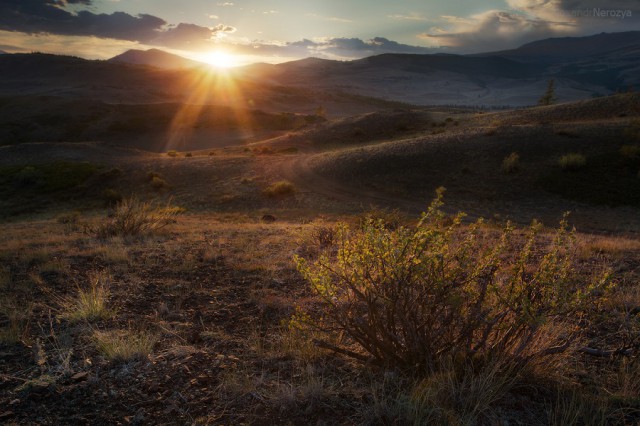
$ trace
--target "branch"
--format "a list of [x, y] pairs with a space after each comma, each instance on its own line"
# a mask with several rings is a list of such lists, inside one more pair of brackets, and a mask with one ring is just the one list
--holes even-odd
[[315, 339], [313, 341], [314, 345], [320, 348], [327, 349], [343, 355], [351, 357], [356, 359], [364, 363], [367, 363], [371, 361], [371, 358], [361, 354], [333, 345], [321, 340]]
[[602, 350], [594, 348], [583, 347], [578, 349], [578, 352], [588, 355], [596, 357], [602, 357], [625, 356], [631, 356], [634, 352], [633, 348], [620, 349], [612, 350]]

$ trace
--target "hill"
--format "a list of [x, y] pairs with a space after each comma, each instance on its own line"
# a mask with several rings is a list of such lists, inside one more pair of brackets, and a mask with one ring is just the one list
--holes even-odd
[[52, 96], [70, 99], [89, 99], [108, 103], [129, 104], [158, 103], [180, 103], [224, 106], [242, 109], [253, 109], [273, 113], [314, 114], [321, 105], [329, 116], [343, 116], [399, 107], [401, 104], [368, 97], [326, 91], [319, 88], [287, 87], [283, 84], [252, 80], [215, 70], [209, 67], [184, 69], [165, 69], [115, 61], [104, 61], [86, 60], [80, 58], [36, 53], [4, 55], [0, 56], [0, 97], [29, 96]]
[[125, 52], [108, 60], [111, 62], [119, 62], [133, 64], [154, 66], [158, 68], [171, 69], [194, 68], [194, 67], [205, 66], [205, 64], [157, 49], [150, 49], [145, 51], [132, 49]]
[[[640, 134], [640, 94], [628, 94], [561, 105], [487, 114], [452, 111], [405, 113], [382, 112], [352, 120], [351, 133], [344, 132], [345, 120], [320, 125], [288, 138], [271, 141], [277, 148], [297, 147], [310, 153], [288, 168], [290, 178], [309, 188], [343, 199], [368, 199], [372, 202], [419, 211], [438, 187], [445, 186], [453, 207], [481, 216], [494, 212], [524, 222], [536, 218], [551, 219], [570, 209], [576, 212], [573, 218], [584, 228], [607, 228], [613, 226], [638, 226], [628, 217], [617, 225], [615, 216], [601, 206], [640, 206], [640, 182], [637, 178], [640, 168], [637, 158], [623, 153], [637, 148], [639, 141], [630, 128]], [[377, 133], [374, 126], [368, 135], [363, 122], [400, 123], [403, 116], [412, 123], [413, 129], [387, 127], [387, 133]], [[565, 170], [560, 165], [560, 159], [569, 152], [585, 157], [586, 165], [576, 170]], [[503, 161], [514, 151], [519, 157], [518, 170], [512, 173], [502, 171]]]

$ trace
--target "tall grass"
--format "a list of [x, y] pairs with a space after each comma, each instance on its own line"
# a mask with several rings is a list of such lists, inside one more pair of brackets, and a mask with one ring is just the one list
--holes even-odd
[[167, 205], [162, 207], [150, 202], [142, 201], [134, 197], [124, 199], [118, 203], [110, 216], [101, 224], [94, 228], [90, 228], [89, 232], [98, 238], [103, 239], [116, 236], [126, 237], [133, 236], [142, 236], [155, 233], [175, 221], [174, 217], [181, 212], [180, 208], [172, 206], [168, 203]]

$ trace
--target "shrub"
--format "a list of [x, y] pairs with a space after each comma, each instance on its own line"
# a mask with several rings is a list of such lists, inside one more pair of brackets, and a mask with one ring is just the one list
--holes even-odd
[[[337, 231], [337, 251], [327, 251], [313, 262], [296, 256], [297, 267], [319, 300], [316, 306], [300, 311], [294, 319], [302, 327], [319, 330], [329, 337], [341, 334], [345, 337], [340, 345], [332, 345], [322, 338], [317, 344], [362, 361], [409, 369], [438, 369], [443, 359], [452, 359], [464, 362], [499, 357], [523, 365], [531, 360], [565, 351], [578, 339], [577, 318], [582, 309], [599, 299], [607, 285], [607, 276], [588, 284], [577, 282], [573, 273], [571, 252], [574, 236], [564, 220], [546, 249], [541, 249], [541, 225], [534, 222], [520, 242], [514, 235], [514, 230], [509, 224], [497, 237], [485, 231], [480, 220], [466, 228], [462, 226], [463, 213], [451, 218], [442, 213], [442, 190], [414, 228], [387, 229], [381, 221], [371, 221], [360, 231], [353, 231], [343, 224]], [[562, 327], [564, 333], [551, 333]]]
[[90, 228], [89, 232], [98, 238], [106, 238], [116, 236], [139, 236], [154, 233], [174, 222], [174, 217], [181, 212], [179, 208], [171, 206], [168, 204], [164, 207], [156, 206], [154, 203], [141, 201], [136, 198], [132, 197], [123, 200], [117, 204], [112, 214], [108, 217], [106, 221], [95, 228]]
[[295, 186], [291, 182], [285, 181], [280, 181], [273, 184], [266, 188], [263, 192], [267, 197], [273, 198], [293, 195], [296, 191]]
[[185, 154], [185, 158], [189, 158], [193, 157], [193, 154], [189, 152]]
[[177, 157], [178, 155], [177, 151], [173, 150], [171, 150], [167, 152], [167, 156], [172, 157]]
[[371, 222], [380, 223], [388, 230], [394, 230], [399, 228], [403, 220], [403, 217], [399, 209], [377, 208], [373, 207], [358, 217], [358, 225], [359, 229], [365, 229]]
[[166, 188], [169, 186], [166, 181], [162, 178], [157, 176], [155, 176], [151, 179], [150, 184], [154, 189], [158, 190]]
[[586, 158], [584, 155], [577, 153], [570, 153], [565, 155], [564, 155], [559, 159], [558, 163], [562, 170], [572, 171], [573, 170], [577, 170], [583, 168], [586, 164]]
[[520, 166], [519, 162], [520, 158], [516, 152], [513, 152], [504, 158], [502, 164], [502, 168], [501, 166], [503, 172], [509, 174], [513, 173], [519, 170]]

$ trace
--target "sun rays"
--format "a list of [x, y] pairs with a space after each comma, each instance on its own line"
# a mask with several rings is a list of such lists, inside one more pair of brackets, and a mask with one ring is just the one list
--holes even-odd
[[202, 55], [202, 61], [216, 68], [230, 68], [235, 67], [239, 65], [237, 57], [225, 51], [221, 50], [216, 50]]
[[[187, 144], [197, 131], [199, 127], [215, 128], [221, 126], [228, 130], [234, 130], [245, 133], [251, 133], [253, 128], [251, 118], [247, 108], [251, 106], [250, 99], [245, 94], [241, 85], [233, 75], [223, 68], [211, 69], [196, 69], [189, 76], [189, 81], [185, 84], [187, 96], [183, 103], [172, 119], [165, 144], [165, 150], [179, 150]], [[221, 108], [204, 108], [208, 105], [214, 105], [221, 106]], [[228, 117], [217, 117], [213, 114], [228, 114]], [[211, 116], [202, 116], [207, 113]]]

